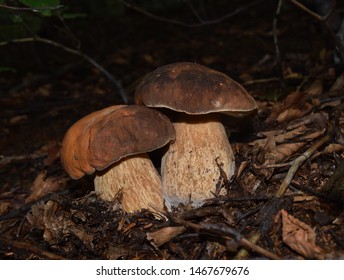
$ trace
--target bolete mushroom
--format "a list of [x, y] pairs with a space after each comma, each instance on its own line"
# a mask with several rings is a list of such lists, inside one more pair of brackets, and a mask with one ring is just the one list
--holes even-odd
[[78, 179], [87, 174], [95, 173], [94, 185], [96, 193], [103, 199], [109, 201], [113, 200], [120, 191], [122, 191], [122, 209], [128, 212], [133, 212], [145, 208], [158, 211], [163, 209], [164, 202], [161, 178], [150, 159], [147, 153], [162, 147], [175, 139], [175, 131], [173, 125], [167, 117], [158, 111], [140, 105], [117, 105], [94, 112], [81, 119], [69, 128], [63, 140], [60, 155], [62, 164], [67, 173], [74, 179]]
[[145, 105], [149, 107], [160, 108], [165, 110], [178, 112], [177, 116], [173, 122], [176, 130], [176, 141], [170, 145], [168, 150], [163, 156], [161, 166], [161, 174], [166, 197], [172, 205], [191, 201], [195, 206], [199, 205], [204, 199], [211, 198], [216, 191], [216, 187], [224, 171], [229, 180], [235, 171], [234, 156], [224, 127], [221, 121], [220, 113], [236, 117], [244, 117], [257, 109], [256, 102], [240, 84], [222, 73], [194, 63], [182, 62], [160, 67], [149, 74], [138, 84], [135, 94], [136, 103]]

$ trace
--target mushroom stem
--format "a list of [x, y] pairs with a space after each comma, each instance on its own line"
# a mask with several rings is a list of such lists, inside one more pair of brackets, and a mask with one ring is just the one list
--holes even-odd
[[127, 157], [105, 169], [104, 171], [98, 172], [94, 180], [95, 190], [102, 200], [111, 201], [122, 191], [123, 196], [121, 202], [123, 211], [134, 212], [144, 208], [156, 211], [162, 211], [164, 206], [162, 183], [159, 175], [148, 155], [146, 153]]
[[198, 206], [205, 199], [213, 197], [217, 187], [221, 181], [221, 169], [226, 174], [228, 179], [234, 174], [235, 168], [234, 156], [226, 134], [224, 126], [220, 123], [220, 116], [210, 114], [209, 115], [187, 116], [184, 115], [181, 120], [174, 123], [176, 134], [176, 138], [175, 142], [171, 144], [168, 150], [163, 156], [161, 169], [163, 185], [166, 196], [166, 200], [172, 205], [176, 205], [182, 203], [192, 202], [194, 206]]

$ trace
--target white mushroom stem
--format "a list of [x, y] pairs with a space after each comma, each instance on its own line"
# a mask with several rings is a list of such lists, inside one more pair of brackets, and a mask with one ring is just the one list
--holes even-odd
[[205, 199], [213, 197], [217, 187], [220, 183], [223, 176], [221, 176], [221, 168], [229, 180], [234, 173], [235, 167], [234, 156], [223, 125], [222, 125], [218, 116], [214, 115], [192, 116], [183, 116], [183, 120], [174, 123], [176, 134], [176, 138], [175, 142], [171, 144], [168, 150], [163, 156], [161, 169], [163, 185], [166, 199], [170, 204], [175, 205], [191, 201], [197, 207]]
[[96, 192], [103, 200], [112, 201], [121, 191], [123, 196], [121, 201], [122, 209], [128, 212], [134, 212], [144, 208], [156, 211], [162, 211], [164, 206], [162, 184], [161, 179], [158, 173], [147, 154], [141, 154], [128, 157], [112, 165], [104, 171], [97, 173], [94, 182]]

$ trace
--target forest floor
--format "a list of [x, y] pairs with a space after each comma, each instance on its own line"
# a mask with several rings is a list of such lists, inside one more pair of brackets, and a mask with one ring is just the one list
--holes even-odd
[[[276, 60], [272, 26], [275, 10], [256, 7], [218, 23], [193, 28], [157, 20], [133, 11], [116, 20], [103, 19], [89, 26], [73, 22], [70, 27], [82, 44], [81, 49], [111, 73], [122, 85], [129, 102], [133, 102], [133, 94], [136, 80], [160, 66], [179, 61], [196, 62], [225, 73], [244, 85], [257, 102], [259, 109], [256, 114], [238, 124], [228, 127], [230, 141], [236, 156], [236, 175], [232, 178], [224, 178], [222, 186], [227, 194], [206, 201], [199, 209], [184, 204], [158, 217], [147, 210], [132, 214], [123, 213], [116, 202], [109, 203], [99, 200], [94, 193], [93, 178], [89, 176], [74, 181], [64, 172], [59, 159], [59, 149], [66, 130], [77, 120], [93, 111], [123, 102], [117, 90], [98, 68], [67, 52], [49, 45], [37, 43], [13, 44], [1, 47], [0, 52], [3, 62], [18, 70], [0, 75], [0, 259], [245, 259], [333, 259], [344, 258], [344, 115], [343, 111], [344, 81], [343, 65], [333, 65], [333, 47], [315, 19], [294, 7], [285, 8], [278, 22], [278, 35], [282, 64]], [[50, 35], [49, 39], [65, 43], [59, 34]], [[280, 79], [279, 66], [283, 70], [284, 81]]]

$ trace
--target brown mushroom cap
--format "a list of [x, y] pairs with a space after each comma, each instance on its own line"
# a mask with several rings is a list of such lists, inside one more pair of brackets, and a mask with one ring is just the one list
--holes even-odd
[[213, 70], [195, 63], [185, 62], [181, 62], [160, 67], [149, 74], [138, 84], [135, 94], [136, 103], [145, 105], [151, 107], [167, 108], [179, 112], [183, 112], [189, 114], [203, 114], [219, 112], [238, 117], [247, 115], [257, 109], [256, 102], [241, 85], [223, 73]]
[[66, 171], [72, 178], [76, 179], [80, 178], [86, 174], [91, 174], [96, 170], [100, 171], [123, 158], [132, 155], [149, 152], [164, 146], [175, 138], [175, 132], [172, 124], [167, 117], [157, 111], [144, 106], [134, 105], [118, 105], [94, 112], [75, 123], [67, 132], [63, 140], [60, 155], [62, 163]]

